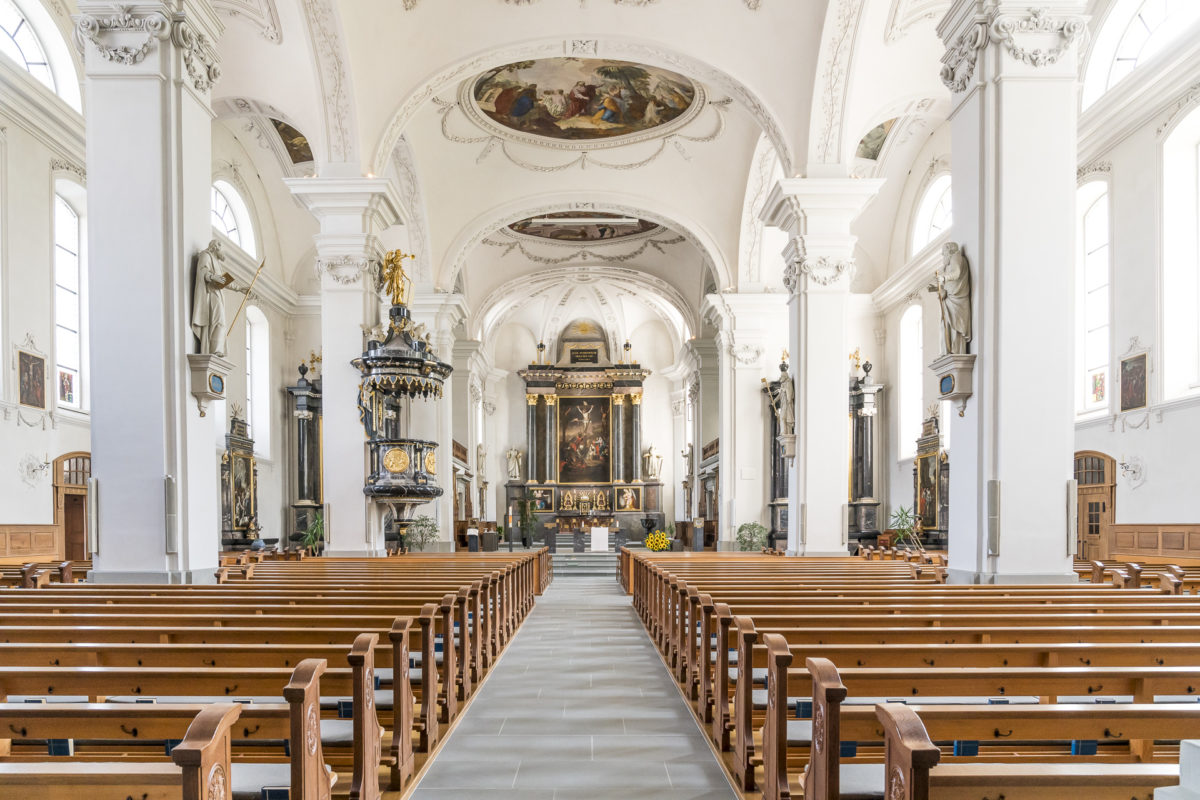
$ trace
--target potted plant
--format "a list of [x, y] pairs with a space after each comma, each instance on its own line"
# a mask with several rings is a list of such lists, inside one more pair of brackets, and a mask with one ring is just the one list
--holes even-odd
[[404, 537], [406, 547], [411, 550], [423, 550], [439, 539], [439, 531], [436, 521], [423, 514], [412, 521], [405, 532]]
[[766, 527], [756, 522], [747, 522], [739, 526], [736, 533], [736, 540], [739, 550], [747, 552], [757, 552], [766, 547], [768, 531]]
[[303, 533], [302, 544], [312, 555], [318, 555], [323, 548], [324, 536], [324, 526], [323, 513], [319, 510], [314, 512], [312, 519], [309, 525]]
[[645, 547], [652, 552], [662, 552], [671, 549], [671, 540], [665, 532], [661, 530], [657, 530], [647, 535], [645, 541]]
[[900, 506], [892, 512], [889, 524], [890, 529], [896, 533], [893, 542], [893, 546], [907, 542], [915, 546], [919, 551], [924, 552], [924, 548], [919, 537], [917, 527], [918, 520], [910, 509]]
[[534, 513], [534, 502], [532, 496], [527, 494], [522, 498], [517, 500], [518, 518], [517, 525], [521, 531], [521, 536], [523, 545], [529, 547], [532, 543], [536, 520]]

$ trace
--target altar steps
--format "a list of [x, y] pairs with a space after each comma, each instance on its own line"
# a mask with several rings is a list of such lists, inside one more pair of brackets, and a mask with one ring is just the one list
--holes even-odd
[[561, 548], [553, 556], [554, 575], [556, 580], [560, 578], [584, 577], [593, 578], [600, 577], [615, 578], [617, 566], [617, 554], [613, 552], [592, 552], [574, 553]]

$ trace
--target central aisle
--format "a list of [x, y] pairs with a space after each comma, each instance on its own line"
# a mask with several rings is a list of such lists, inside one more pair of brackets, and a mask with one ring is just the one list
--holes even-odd
[[612, 578], [558, 578], [538, 601], [523, 626], [412, 795], [412, 800], [515, 798], [526, 800], [633, 800], [644, 797], [668, 800], [729, 800], [736, 796], [626, 597]]

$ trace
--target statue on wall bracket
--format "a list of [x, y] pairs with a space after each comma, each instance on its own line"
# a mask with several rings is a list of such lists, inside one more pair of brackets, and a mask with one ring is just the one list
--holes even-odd
[[973, 367], [976, 356], [968, 352], [972, 336], [972, 302], [970, 268], [962, 247], [955, 242], [947, 242], [943, 247], [943, 267], [935, 273], [935, 281], [926, 288], [937, 295], [941, 312], [942, 354], [928, 366], [937, 374], [939, 398], [958, 403], [960, 417], [964, 416], [967, 401], [973, 392]]

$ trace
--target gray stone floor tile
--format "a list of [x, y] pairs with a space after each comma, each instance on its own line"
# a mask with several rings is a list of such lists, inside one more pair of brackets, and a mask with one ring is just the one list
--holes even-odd
[[412, 800], [474, 800], [478, 798], [537, 800], [731, 800], [736, 796], [624, 594], [609, 578], [560, 579], [543, 595], [413, 793]]

